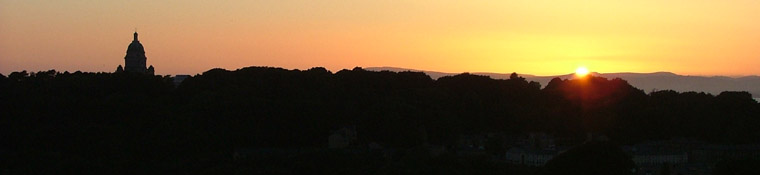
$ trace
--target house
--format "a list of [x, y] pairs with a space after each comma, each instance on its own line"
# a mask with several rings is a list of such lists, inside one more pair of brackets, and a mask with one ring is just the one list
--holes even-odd
[[357, 139], [357, 135], [355, 127], [351, 126], [352, 127], [344, 127], [340, 129], [333, 131], [332, 133], [328, 138], [328, 148], [338, 149], [339, 148], [346, 148], [355, 144], [356, 144]]
[[651, 142], [643, 143], [631, 146], [624, 146], [622, 149], [630, 155], [633, 161], [639, 169], [640, 174], [658, 174], [665, 166], [673, 172], [678, 173], [686, 172], [688, 167], [689, 159], [689, 155], [686, 148], [683, 147], [679, 144], [668, 141], [663, 141], [659, 142]]
[[544, 166], [547, 162], [560, 153], [560, 151], [553, 150], [539, 149], [526, 148], [516, 147], [508, 149], [505, 155], [506, 161], [509, 163], [517, 165], [525, 165], [529, 166], [538, 167]]
[[475, 134], [473, 135], [460, 135], [454, 147], [456, 154], [460, 156], [482, 156], [487, 154], [485, 146], [487, 140], [487, 136], [482, 134]]
[[526, 141], [528, 146], [539, 149], [554, 149], [556, 146], [554, 137], [551, 136], [545, 133], [540, 132], [538, 133], [529, 133], [528, 138]]
[[290, 148], [282, 148], [260, 147], [241, 147], [239, 148], [235, 148], [232, 154], [234, 160], [243, 160], [256, 157], [268, 156], [273, 157], [290, 157], [301, 154], [311, 152], [316, 152], [318, 149], [312, 149]]
[[173, 82], [175, 86], [176, 87], [177, 87], [186, 79], [192, 76], [189, 75], [177, 75], [173, 77]]
[[719, 145], [705, 145], [695, 150], [694, 153], [698, 161], [703, 161], [709, 163], [717, 162], [723, 160], [731, 160], [754, 159], [760, 159], [760, 144], [750, 144], [728, 145]]

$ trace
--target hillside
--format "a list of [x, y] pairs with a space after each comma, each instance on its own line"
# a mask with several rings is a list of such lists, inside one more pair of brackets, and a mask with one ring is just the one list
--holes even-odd
[[[620, 78], [626, 80], [632, 85], [647, 92], [659, 90], [674, 90], [680, 92], [687, 92], [691, 91], [698, 92], [703, 92], [713, 94], [718, 94], [724, 91], [746, 91], [752, 94], [754, 98], [760, 98], [760, 76], [748, 76], [735, 78], [722, 76], [694, 76], [680, 75], [668, 72], [655, 72], [653, 73], [592, 73], [596, 76], [608, 78]], [[379, 71], [384, 70], [399, 72], [400, 71], [414, 71], [423, 72], [435, 79], [445, 76], [457, 75], [459, 73], [449, 73], [401, 68], [389, 67], [368, 67], [367, 70]], [[547, 85], [552, 78], [558, 77], [564, 79], [571, 79], [573, 74], [558, 75], [550, 76], [538, 76], [527, 74], [519, 74], [524, 77], [529, 81], [534, 81], [538, 82], [543, 86]], [[511, 73], [499, 73], [475, 72], [471, 74], [491, 76], [490, 77], [496, 79], [508, 79]]]

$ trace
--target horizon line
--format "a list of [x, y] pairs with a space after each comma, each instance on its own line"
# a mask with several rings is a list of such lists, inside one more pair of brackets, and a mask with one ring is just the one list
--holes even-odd
[[[231, 69], [219, 67], [210, 68], [201, 72], [191, 73], [161, 74], [157, 71], [156, 75], [191, 75], [200, 74], [213, 69], [222, 69], [232, 71], [245, 68], [254, 67], [261, 67], [280, 68], [290, 70], [306, 70], [314, 68], [324, 68], [333, 73], [343, 70], [351, 70], [358, 67], [366, 70], [371, 69], [399, 69], [403, 71], [421, 72], [425, 73], [429, 72], [447, 74], [460, 74], [464, 73], [477, 74], [499, 74], [508, 75], [512, 73], [516, 73], [521, 76], [542, 77], [554, 77], [569, 76], [575, 74], [574, 72], [564, 73], [565, 74], [545, 75], [540, 75], [516, 72], [498, 72], [476, 71], [451, 72], [431, 70], [424, 70], [413, 68], [409, 68], [389, 66], [369, 66], [365, 67], [361, 66], [355, 66], [352, 68], [344, 68], [337, 70], [332, 70], [322, 66], [315, 66], [306, 69], [281, 67], [275, 66], [253, 65], [249, 66]], [[722, 77], [733, 78], [756, 77], [760, 77], [760, 75], [715, 75], [693, 74], [683, 74], [667, 71], [641, 72], [633, 72], [629, 71], [617, 72], [601, 72], [593, 71], [589, 73], [596, 74], [646, 74], [667, 73], [679, 76], [706, 77]], [[113, 71], [91, 71], [75, 70], [75, 71], [51, 69], [32, 71], [24, 69], [25, 70], [19, 70], [11, 71], [6, 74], [0, 73], [1, 74], [7, 77], [10, 73], [17, 72], [27, 71], [28, 73], [49, 71], [54, 70], [57, 72], [65, 72], [67, 71], [72, 73], [77, 71], [95, 73], [113, 73]], [[387, 71], [398, 72], [398, 70], [389, 70]]]

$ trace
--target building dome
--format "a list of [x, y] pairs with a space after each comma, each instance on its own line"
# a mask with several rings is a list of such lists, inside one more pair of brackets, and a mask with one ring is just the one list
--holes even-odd
[[134, 41], [128, 45], [127, 53], [145, 53], [143, 45], [138, 41]]
[[132, 72], [147, 73], [146, 62], [147, 58], [145, 55], [145, 51], [143, 45], [139, 41], [137, 31], [134, 34], [134, 40], [130, 43], [126, 52], [125, 61], [124, 71], [128, 72]]
[[143, 45], [139, 42], [138, 37], [138, 35], [135, 31], [134, 35], [134, 39], [129, 45], [127, 51], [127, 53], [145, 53]]

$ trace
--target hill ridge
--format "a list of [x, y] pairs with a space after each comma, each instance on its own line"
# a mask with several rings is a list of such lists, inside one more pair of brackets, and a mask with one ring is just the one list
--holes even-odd
[[[606, 78], [620, 78], [626, 80], [632, 85], [647, 92], [658, 90], [672, 90], [680, 92], [689, 92], [689, 91], [710, 93], [716, 95], [724, 91], [745, 91], [753, 94], [753, 98], [760, 98], [760, 76], [745, 76], [739, 77], [717, 76], [705, 76], [681, 75], [670, 72], [662, 71], [646, 73], [623, 72], [615, 73], [601, 73], [593, 72], [594, 75]], [[363, 69], [374, 71], [382, 71], [384, 70], [397, 72], [402, 71], [406, 71], [423, 72], [435, 80], [441, 77], [455, 75], [460, 73], [452, 73], [393, 67], [383, 66], [385, 67], [368, 67]], [[539, 76], [528, 74], [523, 74], [517, 73], [528, 80], [537, 82], [544, 86], [553, 78], [569, 79], [573, 78], [573, 73], [561, 75], [545, 76]], [[511, 73], [470, 72], [472, 74], [488, 76], [495, 79], [508, 79]]]

